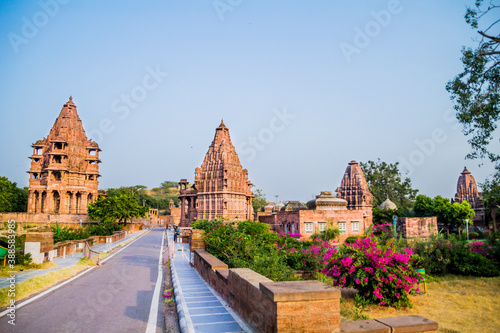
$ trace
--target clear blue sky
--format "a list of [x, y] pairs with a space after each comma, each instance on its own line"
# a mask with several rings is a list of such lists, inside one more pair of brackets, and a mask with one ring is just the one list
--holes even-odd
[[2, 1], [0, 5], [0, 149], [1, 155], [0, 174], [23, 186], [27, 185], [31, 144], [47, 135], [63, 105], [72, 95], [85, 129], [101, 146], [100, 188], [107, 188], [138, 184], [155, 187], [165, 180], [194, 179], [194, 169], [200, 165], [222, 117], [229, 128], [244, 168], [248, 168], [250, 180], [272, 200], [276, 194], [283, 200], [307, 200], [322, 190], [335, 190], [339, 185], [348, 162], [381, 159], [388, 162], [407, 161], [414, 187], [425, 195], [452, 197], [455, 192], [457, 179], [465, 164], [480, 183], [493, 170], [488, 164], [478, 168], [478, 162], [463, 160], [470, 147], [455, 120], [445, 83], [461, 71], [460, 50], [462, 45], [474, 45], [475, 32], [462, 19], [469, 1], [211, 1], [93, 1], [43, 0], [39, 1]]

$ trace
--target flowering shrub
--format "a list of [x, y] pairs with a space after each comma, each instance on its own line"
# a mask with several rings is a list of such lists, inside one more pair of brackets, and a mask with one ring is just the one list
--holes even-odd
[[290, 237], [298, 239], [299, 239], [303, 236], [299, 233], [283, 232], [281, 232], [276, 235], [279, 237]]
[[451, 237], [448, 240], [441, 236], [433, 236], [428, 241], [422, 242], [417, 242], [413, 245], [413, 249], [422, 259], [421, 263], [423, 268], [425, 268], [427, 273], [440, 275], [450, 273], [460, 275], [466, 275], [490, 277], [499, 275], [498, 263], [496, 257], [494, 248], [485, 242], [477, 241], [467, 244], [467, 242], [455, 237]]
[[377, 224], [373, 223], [372, 226], [373, 233], [378, 234], [386, 233], [390, 233], [392, 231], [393, 225], [392, 223], [381, 223]]
[[409, 295], [419, 291], [418, 287], [420, 275], [415, 270], [412, 265], [417, 258], [410, 249], [405, 249], [399, 254], [395, 249], [394, 241], [390, 241], [384, 246], [377, 245], [376, 238], [372, 237], [358, 240], [354, 243], [343, 245], [339, 251], [331, 249], [325, 253], [324, 258], [329, 262], [323, 273], [334, 278], [334, 286], [352, 287], [358, 290], [359, 294], [369, 302], [398, 308], [411, 306]]
[[480, 241], [473, 241], [467, 245], [468, 249], [473, 252], [483, 255], [485, 257], [492, 258], [491, 252], [493, 249], [491, 246], [484, 242]]
[[284, 257], [288, 265], [295, 270], [310, 271], [316, 271], [325, 268], [325, 263], [323, 255], [326, 254], [329, 249], [333, 249], [335, 247], [328, 242], [325, 242], [318, 238], [305, 242], [300, 241], [294, 234], [289, 234], [281, 233], [277, 235], [279, 240], [275, 244], [283, 257]]

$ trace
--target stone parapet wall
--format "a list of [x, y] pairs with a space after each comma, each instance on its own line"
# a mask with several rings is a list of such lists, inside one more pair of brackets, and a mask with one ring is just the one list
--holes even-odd
[[227, 265], [204, 250], [194, 250], [194, 267], [200, 274], [226, 301], [237, 312], [258, 332], [331, 332], [340, 331], [340, 290], [326, 285], [317, 281], [297, 281], [275, 282], [247, 268], [238, 268], [228, 269]]
[[438, 332], [438, 323], [419, 316], [405, 316], [356, 321], [348, 321], [340, 322], [340, 290], [326, 285], [317, 281], [297, 281], [275, 282], [247, 268], [235, 268], [229, 269], [225, 263], [203, 250], [194, 250], [194, 267], [208, 284], [217, 291], [226, 302], [257, 332], [285, 332], [289, 333], [298, 332], [388, 333], [395, 332]]
[[85, 243], [86, 241], [91, 246], [100, 243], [112, 243], [125, 238], [127, 234], [127, 231], [118, 231], [109, 236], [92, 236], [86, 239], [65, 241], [53, 244], [53, 232], [26, 232], [25, 253], [31, 253], [32, 258], [35, 263], [41, 263], [45, 261], [83, 251]]

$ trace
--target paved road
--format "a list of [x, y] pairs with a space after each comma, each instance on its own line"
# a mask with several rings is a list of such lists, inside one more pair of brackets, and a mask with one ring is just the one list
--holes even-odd
[[[142, 332], [146, 332], [147, 325], [153, 294], [158, 276], [158, 265], [163, 231], [153, 230], [135, 241], [104, 263], [102, 267], [98, 267], [84, 275], [37, 300], [16, 310], [16, 326], [8, 324], [9, 317], [5, 316], [0, 318], [0, 332]], [[163, 332], [164, 318], [159, 313], [156, 332]], [[162, 311], [161, 302], [163, 297], [159, 297], [159, 311]]]
[[[31, 270], [20, 272], [16, 274], [16, 283], [22, 282], [28, 279], [38, 276], [47, 274], [54, 271], [70, 267], [76, 265], [79, 260], [83, 257], [83, 252], [79, 252], [75, 254], [68, 254], [65, 258], [61, 257], [54, 258], [53, 261], [58, 266], [56, 267], [47, 269]], [[137, 237], [146, 231], [137, 231], [133, 233], [128, 235], [124, 239], [111, 243], [102, 243], [96, 244], [91, 247], [94, 251], [107, 252], [123, 243], [127, 242], [132, 238]], [[0, 277], [0, 289], [9, 286], [10, 282], [7, 277]]]

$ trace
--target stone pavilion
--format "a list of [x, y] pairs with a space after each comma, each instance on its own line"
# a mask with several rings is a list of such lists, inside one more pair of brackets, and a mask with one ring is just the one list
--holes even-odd
[[68, 102], [64, 104], [62, 109], [47, 137], [37, 141], [32, 145], [31, 166], [28, 172], [30, 176], [29, 182], [28, 213], [82, 214], [87, 214], [87, 204], [97, 199], [98, 191], [99, 165], [100, 161], [99, 156], [100, 149], [97, 143], [87, 138], [82, 122], [78, 115], [76, 107], [71, 96]]

